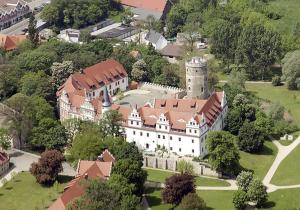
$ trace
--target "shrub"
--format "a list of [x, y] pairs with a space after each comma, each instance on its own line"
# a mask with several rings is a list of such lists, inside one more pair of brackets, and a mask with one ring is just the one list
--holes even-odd
[[202, 199], [195, 193], [190, 193], [184, 197], [179, 205], [176, 209], [177, 210], [206, 210], [206, 205], [203, 199]]
[[253, 179], [253, 173], [249, 171], [242, 171], [237, 177], [236, 179], [238, 187], [242, 190], [246, 192], [248, 189], [249, 184], [250, 184]]
[[277, 76], [277, 75], [273, 77], [272, 80], [272, 85], [275, 86], [280, 86], [281, 84], [281, 80], [280, 76]]
[[262, 183], [261, 181], [257, 179], [253, 179], [249, 185], [248, 188], [247, 196], [249, 200], [250, 201], [256, 203], [257, 207], [262, 207], [267, 201], [268, 195], [266, 189], [266, 188]]
[[193, 165], [190, 163], [184, 160], [180, 160], [178, 163], [177, 167], [177, 171], [178, 171], [182, 174], [186, 173], [189, 174], [193, 175], [194, 171], [193, 172], [194, 168]]
[[238, 210], [244, 210], [246, 208], [247, 204], [246, 205], [247, 199], [247, 194], [246, 192], [242, 190], [240, 190], [236, 191], [233, 195], [233, 201], [234, 207]]

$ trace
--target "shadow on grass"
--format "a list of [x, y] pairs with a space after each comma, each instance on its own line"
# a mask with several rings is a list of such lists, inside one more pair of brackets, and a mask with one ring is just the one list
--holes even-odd
[[12, 190], [14, 188], [12, 187], [5, 187], [6, 190]]
[[146, 197], [148, 202], [151, 207], [158, 206], [162, 204], [162, 199], [159, 198], [155, 196], [147, 195]]
[[268, 201], [264, 206], [266, 208], [272, 208], [276, 206], [276, 203], [272, 201]]
[[59, 175], [58, 178], [58, 182], [61, 184], [70, 182], [73, 178], [74, 180], [74, 177], [70, 176], [63, 175]]

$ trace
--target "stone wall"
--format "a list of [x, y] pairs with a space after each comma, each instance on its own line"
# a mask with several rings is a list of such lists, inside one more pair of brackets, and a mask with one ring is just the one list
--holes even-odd
[[164, 91], [166, 94], [171, 95], [176, 98], [182, 98], [186, 95], [186, 91], [183, 89], [175, 87], [162, 85], [158, 84], [157, 84], [146, 82], [140, 84], [140, 89], [148, 90], [151, 91], [151, 90]]
[[[181, 160], [173, 158], [162, 158], [151, 156], [144, 156], [143, 166], [146, 167], [160, 169], [174, 171], [176, 171], [177, 167], [177, 163]], [[193, 161], [187, 161], [192, 164], [194, 168], [194, 173], [197, 175], [202, 175], [216, 177], [221, 177], [221, 174], [220, 174], [215, 171], [214, 171], [206, 164]]]

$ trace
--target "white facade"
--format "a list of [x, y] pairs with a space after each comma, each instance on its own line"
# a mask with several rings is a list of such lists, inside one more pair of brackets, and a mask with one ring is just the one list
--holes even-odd
[[75, 29], [67, 29], [60, 31], [60, 34], [56, 36], [61, 40], [72, 43], [81, 43], [83, 42], [79, 42], [80, 35], [80, 31]]

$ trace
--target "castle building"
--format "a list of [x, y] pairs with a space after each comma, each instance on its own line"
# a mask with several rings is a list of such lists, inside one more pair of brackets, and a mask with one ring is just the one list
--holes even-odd
[[207, 63], [208, 62], [204, 59], [199, 57], [193, 57], [192, 59], [186, 62], [186, 81], [187, 93], [187, 97], [193, 99], [207, 99], [209, 95], [208, 84]]
[[[154, 99], [153, 103], [149, 103], [141, 107], [131, 107], [122, 105], [112, 104], [106, 87], [100, 101], [99, 98], [91, 99], [87, 93], [81, 96], [81, 101], [77, 101], [75, 97], [61, 92], [67, 85], [68, 80], [59, 92], [60, 100], [64, 101], [60, 104], [61, 121], [67, 118], [77, 118], [96, 121], [101, 118], [102, 114], [109, 110], [116, 110], [122, 114], [123, 119], [122, 126], [124, 130], [124, 135], [127, 141], [135, 143], [139, 149], [149, 152], [153, 152], [162, 148], [166, 149], [169, 153], [173, 153], [182, 156], [186, 155], [195, 156], [204, 156], [208, 153], [205, 144], [209, 130], [222, 130], [224, 126], [224, 120], [228, 110], [226, 96], [224, 92], [214, 92], [209, 95], [207, 84], [207, 76], [206, 61], [201, 58], [192, 58], [192, 60], [186, 63], [187, 70], [187, 81], [194, 85], [193, 89], [188, 94], [188, 98], [182, 99], [171, 98], [165, 99]], [[68, 109], [68, 114], [64, 116], [64, 106], [73, 107], [80, 107], [76, 114]], [[73, 86], [73, 92], [77, 92], [76, 88], [83, 90], [83, 87]], [[197, 79], [202, 80], [198, 84]], [[95, 112], [90, 110], [97, 110]]]

